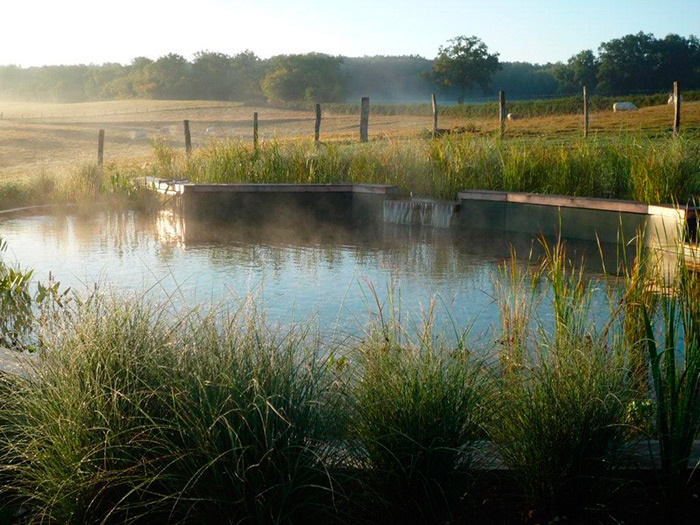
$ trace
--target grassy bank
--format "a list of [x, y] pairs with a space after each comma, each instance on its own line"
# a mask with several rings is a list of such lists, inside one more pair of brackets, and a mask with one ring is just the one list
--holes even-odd
[[391, 140], [360, 144], [330, 143], [317, 148], [312, 142], [265, 142], [257, 151], [240, 142], [215, 142], [196, 151], [189, 161], [168, 147], [157, 146], [157, 163], [152, 171], [160, 176], [186, 178], [196, 182], [315, 183], [351, 182], [397, 185], [402, 193], [441, 199], [454, 199], [458, 191], [468, 189], [502, 190], [639, 200], [648, 203], [685, 202], [700, 191], [700, 145], [694, 140], [616, 138], [585, 142], [581, 140], [563, 144], [545, 140], [504, 140], [463, 136], [449, 136], [433, 141], [409, 140]]
[[[502, 332], [498, 340], [471, 347], [435, 331], [429, 317], [418, 331], [407, 330], [390, 311], [379, 312], [362, 341], [321, 341], [305, 325], [271, 329], [257, 315], [240, 311], [210, 315], [164, 311], [161, 305], [94, 295], [69, 302], [36, 320], [43, 360], [29, 377], [2, 376], [0, 412], [0, 471], [5, 505], [23, 506], [31, 521], [71, 523], [179, 522], [292, 523], [357, 521], [362, 523], [541, 522], [563, 515], [573, 522], [685, 522], [697, 513], [697, 487], [690, 476], [689, 450], [700, 429], [700, 398], [697, 308], [700, 295], [698, 276], [680, 269], [666, 294], [659, 295], [648, 285], [657, 279], [641, 259], [616, 286], [609, 287], [610, 312], [604, 325], [593, 321], [589, 299], [601, 282], [587, 280], [560, 245], [546, 248], [544, 259], [525, 266], [508, 262], [499, 278]], [[661, 441], [660, 460], [648, 474], [634, 469], [641, 456], [628, 454], [631, 445], [649, 439]], [[534, 305], [550, 301], [553, 319], [538, 318]], [[628, 329], [641, 317], [643, 331]]]

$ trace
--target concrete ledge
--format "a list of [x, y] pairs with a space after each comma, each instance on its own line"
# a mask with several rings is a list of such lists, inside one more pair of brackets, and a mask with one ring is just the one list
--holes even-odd
[[650, 205], [640, 202], [615, 199], [584, 197], [578, 197], [563, 195], [553, 195], [517, 192], [506, 192], [483, 190], [465, 190], [458, 193], [458, 199], [463, 200], [471, 200], [492, 201], [573, 208], [624, 213], [677, 217], [679, 212], [683, 218], [686, 212], [686, 208], [669, 205]]
[[334, 185], [298, 184], [213, 184], [188, 183], [183, 185], [183, 189], [185, 193], [193, 192], [198, 193], [208, 193], [212, 192], [217, 193], [353, 193], [353, 186], [349, 184], [342, 185], [332, 184]]
[[299, 184], [291, 183], [269, 184], [212, 184], [186, 183], [182, 185], [183, 192], [190, 192], [243, 193], [352, 193], [386, 195], [394, 195], [398, 193], [397, 186], [377, 185], [329, 184]]
[[220, 193], [347, 193], [370, 194], [393, 196], [398, 194], [398, 186], [377, 184], [309, 184], [287, 183], [193, 183], [185, 179], [166, 179], [148, 176], [137, 179], [135, 184], [155, 189], [158, 193], [175, 194], [182, 194], [186, 192], [205, 193], [211, 192]]

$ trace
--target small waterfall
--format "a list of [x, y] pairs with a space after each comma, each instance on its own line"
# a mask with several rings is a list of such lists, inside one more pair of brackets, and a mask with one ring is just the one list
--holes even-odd
[[395, 224], [423, 226], [437, 228], [449, 228], [457, 210], [458, 204], [450, 202], [438, 202], [423, 200], [400, 201], [396, 200], [385, 200], [383, 210], [383, 218], [385, 223]]

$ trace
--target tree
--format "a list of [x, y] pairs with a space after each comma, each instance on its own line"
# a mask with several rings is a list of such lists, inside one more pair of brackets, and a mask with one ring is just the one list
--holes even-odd
[[191, 99], [194, 92], [191, 71], [191, 64], [179, 54], [170, 53], [145, 66], [143, 73], [143, 82], [141, 89], [147, 98], [162, 99]]
[[566, 65], [559, 64], [553, 68], [553, 74], [559, 84], [560, 90], [566, 93], [578, 91], [583, 86], [587, 86], [589, 90], [594, 90], [597, 83], [597, 77], [599, 65], [599, 61], [591, 50], [585, 50], [571, 57], [570, 57]]
[[600, 44], [600, 65], [598, 75], [599, 89], [606, 93], [628, 93], [653, 90], [655, 86], [655, 73], [659, 62], [656, 56], [656, 40], [653, 35], [640, 32], [636, 34], [631, 34]]
[[342, 58], [315, 53], [300, 55], [280, 55], [270, 59], [270, 69], [262, 82], [262, 88], [265, 95], [269, 100], [279, 101], [306, 100], [312, 102], [326, 102], [342, 100], [343, 90], [343, 84], [340, 68]]
[[490, 92], [491, 75], [500, 69], [498, 53], [489, 54], [487, 46], [477, 37], [459, 36], [448, 41], [450, 45], [440, 47], [432, 69], [432, 74], [437, 83], [443, 86], [456, 87], [461, 92], [460, 101], [464, 98], [465, 94], [471, 91], [475, 85], [479, 85], [484, 93]]

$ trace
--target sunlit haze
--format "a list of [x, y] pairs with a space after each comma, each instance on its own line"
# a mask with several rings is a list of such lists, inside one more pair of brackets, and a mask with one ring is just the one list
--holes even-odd
[[344, 56], [418, 54], [432, 59], [447, 39], [457, 35], [476, 35], [483, 39], [492, 51], [499, 52], [502, 60], [543, 63], [563, 60], [583, 49], [596, 49], [600, 43], [629, 33], [650, 32], [660, 38], [672, 32], [685, 36], [700, 33], [700, 0], [626, 0], [622, 1], [600, 0], [550, 0], [485, 2], [481, 0], [396, 1], [261, 0], [256, 1], [214, 0], [125, 0], [103, 3], [92, 0], [27, 0], [23, 2], [3, 0], [0, 40], [0, 64], [37, 65], [116, 62], [127, 63], [136, 56], [156, 57], [173, 52], [189, 58], [198, 50], [210, 50], [231, 54], [250, 49], [263, 59], [276, 54], [315, 51]]

